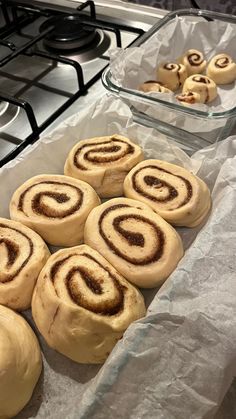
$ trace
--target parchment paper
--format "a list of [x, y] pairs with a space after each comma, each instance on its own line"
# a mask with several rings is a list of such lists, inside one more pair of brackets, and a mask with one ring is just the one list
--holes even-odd
[[[13, 191], [28, 177], [41, 173], [62, 173], [64, 161], [69, 150], [79, 139], [118, 132], [128, 136], [144, 147], [146, 157], [154, 157], [183, 165], [202, 177], [212, 190], [213, 208], [207, 223], [200, 229], [179, 229], [186, 251], [185, 255], [178, 267], [157, 294], [157, 289], [144, 292], [148, 310], [147, 316], [131, 325], [102, 367], [76, 364], [48, 347], [41, 336], [40, 340], [44, 356], [44, 372], [29, 405], [19, 414], [17, 418], [104, 418], [187, 419], [213, 418], [235, 375], [236, 335], [236, 282], [235, 278], [236, 258], [236, 220], [235, 216], [236, 190], [236, 138], [231, 138], [219, 144], [198, 152], [191, 159], [171, 141], [151, 129], [133, 123], [130, 109], [117, 98], [106, 96], [79, 116], [74, 115], [48, 136], [40, 140], [0, 170], [0, 191], [2, 198], [0, 209], [0, 216], [8, 217], [8, 204]], [[25, 315], [34, 327], [29, 310]], [[228, 399], [233, 400], [231, 388]]]
[[[154, 80], [157, 78], [156, 71], [158, 66], [163, 62], [174, 61], [189, 49], [196, 49], [202, 52], [208, 62], [215, 55], [219, 53], [227, 53], [236, 61], [235, 49], [236, 37], [236, 29], [235, 25], [221, 21], [215, 21], [209, 22], [203, 19], [194, 22], [192, 18], [176, 17], [168, 24], [163, 27], [141, 46], [127, 49], [115, 48], [110, 53], [112, 76], [116, 84], [122, 87], [135, 90], [137, 91], [139, 85], [148, 80]], [[213, 125], [203, 119], [199, 122], [193, 123], [187, 119], [179, 120], [180, 116], [174, 111], [168, 110], [168, 114], [163, 110], [159, 104], [145, 105], [140, 98], [135, 97], [129, 98], [125, 97], [129, 102], [139, 110], [147, 114], [183, 128], [191, 132], [209, 132], [215, 126], [219, 127], [226, 123], [219, 120], [214, 122]], [[218, 94], [217, 98], [208, 105], [202, 104], [191, 105], [191, 108], [203, 111], [221, 112], [232, 109], [235, 106], [236, 82], [225, 85], [217, 86]], [[158, 98], [162, 100], [180, 105], [180, 104], [175, 98], [175, 94], [180, 93], [181, 89], [178, 92], [165, 94], [151, 92], [144, 95]]]

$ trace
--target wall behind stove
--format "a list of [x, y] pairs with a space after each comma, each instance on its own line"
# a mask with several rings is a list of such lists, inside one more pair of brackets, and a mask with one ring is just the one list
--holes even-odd
[[[193, 7], [191, 0], [125, 0], [131, 3], [135, 3], [164, 9], [169, 10], [175, 10], [177, 9]], [[195, 0], [200, 9], [204, 9], [231, 14], [236, 14], [236, 0]]]

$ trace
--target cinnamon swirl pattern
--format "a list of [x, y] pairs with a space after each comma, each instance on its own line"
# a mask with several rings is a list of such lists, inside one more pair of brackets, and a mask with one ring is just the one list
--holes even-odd
[[183, 249], [181, 239], [174, 229], [146, 205], [137, 201], [125, 198], [116, 198], [107, 202], [92, 210], [86, 222], [84, 239], [86, 244], [97, 250], [129, 281], [141, 287], [147, 288], [154, 287], [161, 284], [170, 274], [175, 268], [183, 255]]
[[182, 167], [163, 161], [152, 159], [140, 163], [134, 168], [130, 172], [127, 176], [124, 183], [124, 191], [126, 196], [143, 202], [148, 205], [157, 213], [167, 221], [174, 225], [190, 227], [194, 227], [202, 222], [209, 212], [211, 205], [211, 199], [209, 189], [203, 181]]
[[139, 90], [145, 92], [145, 93], [150, 92], [167, 93], [171, 93], [171, 90], [170, 90], [158, 82], [156, 81], [147, 81], [145, 82], [139, 86]]
[[122, 195], [123, 191], [123, 182], [126, 175], [130, 169], [143, 159], [143, 154], [141, 148], [137, 145], [131, 142], [128, 138], [116, 134], [111, 136], [97, 137], [81, 141], [73, 147], [67, 158], [64, 169], [64, 174], [88, 182], [96, 191], [100, 197], [107, 198]]
[[96, 251], [85, 245], [61, 250], [52, 255], [43, 269], [37, 282], [32, 302], [32, 313], [37, 327], [50, 346], [66, 356], [77, 362], [84, 363], [103, 363], [130, 323], [144, 316], [146, 311], [142, 296], [137, 289], [130, 284]]
[[78, 244], [83, 240], [83, 234], [84, 224], [87, 217], [92, 208], [99, 204], [100, 200], [93, 188], [85, 182], [61, 175], [38, 175], [28, 180], [16, 190], [12, 197], [10, 204], [10, 215], [12, 219], [21, 222], [34, 230], [44, 238], [49, 244], [57, 246], [70, 246]]
[[236, 79], [236, 64], [233, 60], [229, 55], [222, 53], [224, 54], [219, 54], [212, 58], [208, 66], [207, 71], [207, 75], [217, 84], [226, 84], [234, 82]]
[[7, 418], [15, 417], [29, 401], [40, 375], [42, 367], [42, 357], [37, 339], [32, 330], [24, 318], [8, 308], [0, 305], [0, 392], [0, 418]]
[[194, 49], [190, 49], [181, 56], [178, 60], [178, 62], [184, 65], [187, 71], [188, 76], [192, 75], [193, 74], [199, 74], [203, 72], [205, 70], [207, 62], [204, 58], [203, 54], [199, 51]]
[[161, 65], [160, 65], [157, 71], [157, 80], [167, 87], [169, 89], [173, 91], [174, 91], [181, 87], [187, 77], [187, 72], [185, 67], [183, 64], [171, 63], [165, 63]]
[[207, 103], [212, 101], [216, 98], [217, 94], [217, 87], [214, 81], [208, 77], [204, 75], [194, 74], [186, 79], [183, 88], [183, 94], [185, 94], [189, 92], [193, 92], [198, 94], [199, 96], [199, 102], [202, 103]]
[[2, 218], [0, 218], [0, 303], [9, 307], [15, 310], [24, 310], [30, 308], [33, 290], [37, 279], [40, 272], [50, 255], [48, 248], [40, 236], [30, 229], [20, 223]]

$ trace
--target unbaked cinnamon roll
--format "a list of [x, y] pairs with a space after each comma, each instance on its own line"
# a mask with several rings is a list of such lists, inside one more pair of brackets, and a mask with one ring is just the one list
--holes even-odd
[[178, 234], [171, 226], [155, 213], [146, 205], [137, 201], [125, 198], [115, 198], [101, 205], [93, 210], [90, 214], [86, 222], [84, 239], [86, 244], [99, 251], [126, 279], [140, 287], [148, 288], [160, 285], [170, 274], [175, 268], [183, 255], [183, 249], [181, 240]]
[[236, 64], [231, 57], [227, 54], [223, 53], [224, 54], [219, 54], [212, 58], [208, 66], [207, 71], [207, 75], [217, 84], [225, 84], [232, 83], [236, 78]]
[[85, 245], [81, 246], [61, 250], [52, 255], [43, 269], [38, 279], [32, 301], [32, 312], [34, 320], [39, 330], [50, 346], [66, 356], [77, 362], [84, 363], [103, 363], [116, 343], [120, 339], [130, 323], [145, 315], [145, 307], [143, 298], [137, 289], [130, 284], [96, 251]]
[[122, 195], [123, 193], [123, 182], [126, 175], [130, 169], [143, 159], [143, 154], [141, 148], [132, 142], [127, 138], [116, 134], [111, 136], [97, 137], [81, 141], [73, 147], [67, 158], [64, 169], [64, 174], [87, 182], [95, 189], [99, 196], [105, 198]]
[[165, 63], [159, 66], [158, 70], [157, 71], [157, 80], [159, 81], [169, 89], [173, 91], [174, 91], [181, 87], [187, 77], [187, 72], [185, 66], [182, 64], [173, 63], [169, 62], [171, 63]]
[[206, 184], [200, 179], [182, 167], [160, 160], [150, 159], [140, 163], [134, 168], [130, 172], [127, 176], [124, 183], [124, 191], [126, 196], [130, 198], [142, 201], [146, 204], [167, 221], [178, 226], [194, 227], [202, 222], [209, 212], [211, 205], [211, 199], [209, 190]]
[[43, 237], [45, 241], [52, 245], [59, 246], [70, 246], [78, 244], [83, 240], [83, 230], [85, 221], [91, 209], [100, 204], [100, 200], [96, 193], [90, 185], [82, 181], [61, 175], [38, 175], [28, 180], [16, 190], [12, 197], [10, 204], [10, 215], [12, 219], [21, 222], [34, 230]]
[[20, 223], [2, 218], [0, 218], [0, 303], [18, 311], [28, 309], [31, 305], [31, 300], [34, 287], [39, 274], [50, 255], [48, 248], [40, 236], [27, 227]]
[[207, 64], [202, 53], [199, 51], [194, 49], [190, 49], [181, 56], [178, 60], [179, 63], [183, 64], [186, 68], [188, 76], [192, 75], [193, 74], [198, 74], [202, 73], [205, 69]]
[[8, 308], [0, 305], [0, 394], [0, 418], [8, 418], [15, 417], [24, 407], [27, 404], [31, 397], [40, 375], [42, 367], [42, 359], [39, 345], [37, 339], [32, 330], [24, 318]]
[[214, 81], [208, 77], [204, 75], [194, 74], [186, 79], [184, 83], [183, 90], [183, 94], [185, 94], [189, 92], [193, 92], [198, 94], [200, 103], [208, 103], [212, 101], [216, 98], [217, 94], [217, 87]]
[[141, 91], [146, 92], [144, 93], [151, 92], [167, 93], [171, 93], [171, 90], [170, 90], [163, 85], [156, 81], [150, 81], [152, 80], [148, 81], [147, 81], [140, 85], [138, 89]]

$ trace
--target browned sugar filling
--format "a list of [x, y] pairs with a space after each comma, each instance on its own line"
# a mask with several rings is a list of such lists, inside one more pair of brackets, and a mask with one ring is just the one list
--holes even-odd
[[[0, 282], [3, 283], [7, 283], [13, 280], [22, 270], [26, 265], [31, 257], [33, 253], [34, 248], [32, 240], [25, 234], [21, 231], [3, 224], [0, 224], [0, 228], [5, 229], [7, 229], [15, 231], [20, 234], [25, 238], [27, 239], [29, 246], [29, 252], [22, 264], [19, 266], [17, 270], [11, 274], [7, 274], [2, 277], [0, 272]], [[7, 269], [11, 268], [17, 260], [18, 257], [20, 253], [20, 248], [19, 244], [3, 236], [0, 240], [0, 245], [3, 245], [2, 244], [6, 246], [8, 258], [6, 266]]]
[[210, 80], [206, 77], [202, 76], [195, 76], [191, 79], [194, 81], [198, 83], [210, 84]]
[[202, 64], [203, 63], [203, 59], [201, 58], [200, 54], [196, 53], [193, 53], [188, 56], [188, 60], [190, 64], [190, 65], [194, 66], [198, 66]]
[[177, 99], [180, 101], [192, 104], [196, 103], [196, 101], [193, 93], [191, 92], [187, 92], [187, 93], [180, 95], [177, 96]]
[[[76, 167], [81, 170], [89, 170], [82, 164], [78, 160], [82, 150], [85, 148], [90, 148], [84, 155], [84, 160], [99, 166], [99, 165], [117, 161], [123, 158], [127, 155], [134, 153], [134, 147], [130, 144], [126, 142], [115, 137], [112, 137], [110, 140], [97, 143], [85, 144], [79, 147], [75, 153], [73, 161]], [[109, 153], [118, 153], [121, 149], [121, 144], [125, 144], [127, 148], [120, 153], [113, 156], [105, 156]]]
[[[128, 205], [122, 204], [118, 204], [113, 206], [106, 209], [101, 215], [99, 221], [99, 232], [105, 242], [112, 252], [123, 259], [135, 265], [143, 266], [158, 261], [161, 257], [164, 251], [165, 237], [163, 231], [155, 223], [144, 216], [136, 214], [132, 214], [132, 207]], [[145, 247], [145, 241], [143, 236], [141, 233], [125, 230], [120, 224], [126, 220], [135, 220], [138, 230], [139, 223], [150, 224], [148, 225], [152, 227], [153, 233], [156, 237], [157, 247], [153, 249], [150, 255], [144, 257], [139, 259], [132, 257], [132, 247], [134, 246]], [[130, 208], [130, 214], [119, 215], [114, 217], [113, 224], [114, 230], [118, 232], [121, 237], [126, 240], [126, 241], [130, 247], [130, 256], [126, 254], [119, 248], [115, 244], [109, 237], [106, 233], [103, 228], [103, 223], [108, 214], [111, 212], [123, 208]]]
[[215, 62], [215, 66], [219, 68], [223, 68], [227, 67], [230, 63], [230, 61], [228, 57], [221, 57], [223, 58], [218, 58]]
[[71, 199], [67, 194], [58, 192], [44, 191], [35, 194], [33, 198], [31, 203], [32, 209], [36, 214], [43, 215], [49, 218], [57, 218], [62, 219], [74, 213], [79, 210], [83, 203], [83, 199], [84, 195], [82, 191], [77, 187], [63, 182], [51, 181], [44, 181], [35, 184], [27, 188], [20, 196], [18, 204], [18, 210], [23, 212], [26, 216], [27, 215], [24, 210], [24, 199], [28, 191], [29, 191], [38, 185], [60, 185], [67, 186], [72, 189], [76, 191], [77, 197], [75, 204], [68, 209], [62, 212], [56, 206], [55, 208], [49, 207], [43, 202], [43, 197], [49, 197], [55, 200], [55, 202], [59, 205], [69, 201]]
[[187, 193], [183, 200], [175, 209], [179, 208], [183, 206], [189, 202], [192, 197], [192, 186], [190, 182], [182, 176], [171, 173], [171, 172], [157, 166], [151, 165], [140, 168], [134, 173], [131, 178], [132, 184], [133, 189], [139, 194], [152, 201], [160, 203], [165, 203], [171, 201], [179, 195], [178, 190], [169, 183], [161, 179], [156, 176], [151, 176], [145, 175], [143, 180], [148, 186], [152, 186], [156, 189], [159, 189], [163, 187], [167, 188], [168, 192], [168, 195], [164, 197], [160, 196], [156, 197], [150, 194], [139, 185], [137, 179], [138, 174], [147, 169], [156, 170], [169, 174], [178, 178], [182, 180], [186, 187]]
[[[109, 268], [103, 265], [92, 256], [87, 253], [83, 253], [80, 255], [76, 254], [72, 254], [65, 258], [58, 261], [51, 267], [50, 274], [50, 278], [54, 285], [56, 280], [56, 276], [59, 272], [61, 268], [71, 257], [76, 256], [78, 257], [78, 265], [71, 268], [67, 273], [64, 279], [65, 285], [72, 300], [76, 304], [94, 313], [104, 315], [109, 315], [109, 316], [117, 314], [123, 310], [124, 304], [124, 293], [126, 289], [112, 273]], [[83, 256], [89, 259], [98, 266], [108, 273], [110, 279], [113, 283], [116, 290], [116, 294], [113, 298], [102, 301], [97, 300], [92, 303], [90, 303], [86, 295], [80, 290], [78, 281], [76, 279], [76, 275], [78, 273], [90, 291], [98, 296], [103, 294], [103, 278], [94, 278], [93, 274], [96, 268], [87, 268], [80, 264], [79, 257]]]

